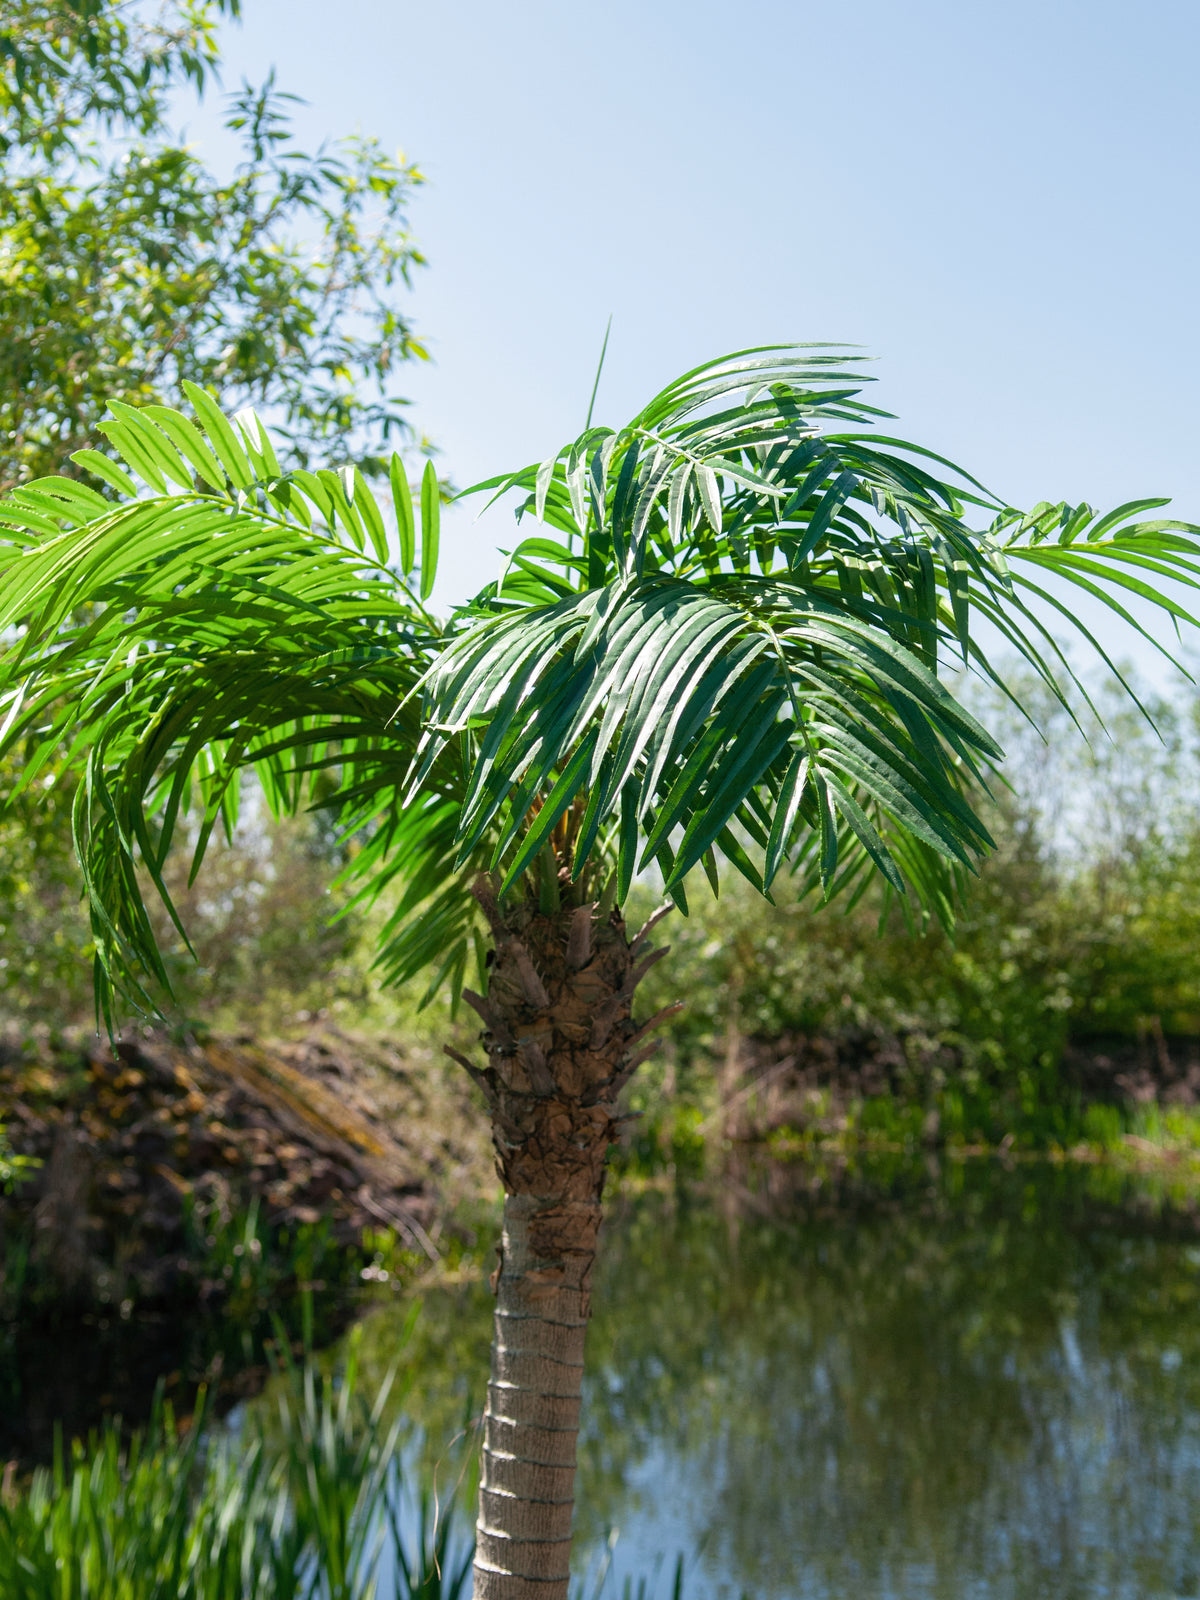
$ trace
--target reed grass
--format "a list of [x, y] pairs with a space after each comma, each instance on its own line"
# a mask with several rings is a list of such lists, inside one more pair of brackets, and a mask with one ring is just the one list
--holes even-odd
[[[248, 1412], [237, 1427], [223, 1432], [205, 1428], [199, 1414], [181, 1431], [169, 1406], [159, 1404], [149, 1425], [126, 1441], [116, 1421], [67, 1449], [59, 1445], [53, 1467], [36, 1469], [28, 1483], [17, 1485], [9, 1474], [0, 1503], [0, 1593], [8, 1600], [457, 1600], [468, 1592], [471, 1551], [453, 1495], [437, 1504], [420, 1496], [415, 1531], [402, 1509], [411, 1490], [400, 1467], [401, 1420], [384, 1421], [395, 1374], [383, 1382], [370, 1404], [359, 1390], [355, 1341], [350, 1340], [345, 1368], [336, 1379], [322, 1377], [313, 1363], [282, 1362], [271, 1405]], [[382, 1575], [385, 1547], [393, 1553], [385, 1589]]]

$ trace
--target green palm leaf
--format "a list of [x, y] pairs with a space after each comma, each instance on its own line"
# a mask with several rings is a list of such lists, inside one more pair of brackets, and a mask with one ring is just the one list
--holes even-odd
[[[137, 869], [145, 869], [174, 916], [161, 874], [182, 810], [199, 811], [193, 876], [215, 825], [234, 826], [242, 774], [253, 771], [275, 811], [293, 810], [313, 799], [316, 775], [335, 769], [346, 815], [386, 837], [419, 732], [413, 692], [441, 640], [416, 599], [386, 566], [388, 547], [382, 516], [360, 480], [291, 479], [292, 516], [279, 509], [281, 477], [257, 478], [251, 468], [279, 473], [268, 439], [247, 427], [245, 448], [211, 405], [198, 405], [199, 428], [172, 413], [167, 420], [122, 408], [112, 436], [131, 468], [155, 493], [113, 504], [67, 480], [45, 480], [0, 506], [0, 627], [10, 642], [0, 673], [6, 704], [5, 742], [27, 751], [26, 786], [53, 752], [67, 744], [83, 771], [75, 824], [99, 956], [98, 991], [107, 1015], [114, 981], [134, 1003], [150, 1004], [152, 987], [167, 981], [142, 902]], [[457, 770], [446, 762], [430, 784], [450, 783], [457, 818]]]

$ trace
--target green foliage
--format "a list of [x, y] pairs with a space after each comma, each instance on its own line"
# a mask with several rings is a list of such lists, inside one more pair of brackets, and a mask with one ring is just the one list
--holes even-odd
[[1026, 516], [997, 500], [961, 470], [915, 445], [858, 431], [882, 414], [857, 399], [863, 380], [838, 353], [784, 346], [740, 353], [683, 375], [622, 429], [591, 428], [547, 461], [477, 487], [525, 492], [521, 508], [554, 531], [519, 543], [500, 583], [480, 599], [477, 625], [447, 647], [430, 681], [431, 713], [442, 739], [468, 739], [471, 775], [458, 835], [465, 854], [490, 834], [508, 887], [572, 803], [585, 813], [572, 847], [577, 877], [606, 827], [619, 858], [619, 898], [651, 862], [684, 911], [684, 877], [702, 861], [715, 883], [714, 848], [761, 890], [788, 860], [825, 894], [862, 888], [874, 873], [950, 920], [952, 893], [992, 843], [972, 799], [1000, 748], [937, 676], [955, 652], [989, 682], [1001, 682], [972, 629], [978, 618], [993, 625], [1058, 701], [1076, 678], [1031, 602], [1075, 621], [1044, 584], [1049, 575], [1098, 595], [1135, 627], [1120, 599], [1132, 592], [1183, 618], [1178, 603], [1137, 576], [1145, 570], [1196, 588], [1196, 529], [1183, 523], [1137, 520], [1162, 501], [1134, 501], [1102, 517], [1088, 507], [1038, 505]]
[[[311, 1327], [311, 1287], [318, 1279], [326, 1289], [345, 1291], [357, 1287], [360, 1257], [354, 1250], [338, 1247], [328, 1219], [291, 1228], [270, 1228], [262, 1221], [257, 1199], [244, 1210], [222, 1214], [218, 1208], [204, 1214], [189, 1196], [184, 1211], [184, 1251], [192, 1272], [202, 1289], [220, 1296], [222, 1319], [248, 1330], [265, 1325], [270, 1316], [278, 1320], [280, 1305], [286, 1297], [299, 1297]], [[298, 1326], [299, 1317], [289, 1308], [292, 1322]]]
[[438, 499], [430, 470], [421, 488], [419, 555], [412, 496], [402, 464], [392, 458], [393, 537], [360, 472], [283, 471], [256, 416], [227, 420], [203, 389], [183, 383], [194, 414], [114, 403], [107, 431], [125, 466], [77, 452], [119, 495], [116, 505], [68, 478], [40, 479], [0, 504], [7, 563], [0, 595], [0, 628], [14, 640], [0, 672], [9, 747], [32, 740], [25, 785], [65, 746], [84, 775], [74, 816], [91, 909], [101, 1007], [116, 980], [142, 1005], [168, 977], [145, 905], [139, 863], [175, 918], [165, 872], [172, 839], [194, 805], [201, 818], [192, 855], [197, 868], [216, 822], [235, 826], [243, 773], [252, 770], [276, 815], [315, 800], [337, 817], [359, 906], [391, 893], [394, 907], [380, 933], [380, 968], [395, 983], [427, 967], [458, 996], [470, 958], [483, 965], [478, 908], [468, 888], [481, 867], [503, 874], [502, 894], [538, 860], [554, 862], [541, 889], [606, 903], [627, 898], [636, 870], [654, 866], [684, 910], [686, 875], [699, 864], [717, 887], [717, 851], [764, 893], [786, 861], [805, 890], [855, 899], [882, 878], [886, 904], [907, 889], [946, 923], [975, 863], [993, 843], [980, 804], [1000, 746], [937, 674], [954, 650], [986, 680], [1011, 693], [970, 629], [976, 614], [1000, 628], [1051, 705], [1065, 705], [1075, 674], [1030, 607], [1047, 572], [1105, 598], [1120, 616], [1130, 587], [1178, 618], [1180, 606], [1135, 575], [1145, 571], [1195, 587], [1196, 529], [1136, 519], [1148, 501], [1099, 517], [1088, 508], [1040, 508], [1023, 517], [962, 479], [958, 487], [931, 476], [920, 448], [823, 427], [872, 419], [842, 358], [784, 347], [713, 362], [678, 381], [619, 433], [595, 429], [545, 464], [506, 479], [568, 542], [524, 541], [507, 577], [441, 626], [425, 611], [438, 545]]
[[92, 1002], [90, 970], [92, 947], [86, 906], [82, 903], [79, 870], [71, 839], [71, 812], [76, 790], [75, 778], [60, 759], [51, 758], [41, 770], [35, 786], [20, 788], [24, 753], [18, 750], [0, 759], [0, 977], [0, 1014], [52, 1019], [60, 1024], [82, 1017]]
[[[1092, 854], [1056, 853], [1037, 815], [1004, 812], [992, 822], [1000, 847], [966, 895], [952, 939], [936, 927], [914, 936], [892, 909], [879, 927], [880, 899], [868, 896], [847, 915], [819, 915], [804, 902], [773, 907], [735, 882], [718, 901], [667, 927], [673, 959], [646, 978], [646, 1002], [655, 1009], [686, 995], [688, 1004], [670, 1024], [673, 1095], [712, 1114], [711, 1066], [725, 1058], [731, 1031], [788, 1050], [797, 1036], [842, 1041], [850, 1053], [871, 1039], [901, 1053], [892, 1092], [846, 1107], [838, 1138], [919, 1144], [928, 1134], [924, 1118], [935, 1111], [938, 1141], [997, 1144], [1006, 1135], [1040, 1147], [1085, 1141], [1117, 1147], [1126, 1134], [1145, 1138], [1139, 1111], [1083, 1106], [1063, 1066], [1067, 1046], [1086, 1053], [1146, 1039], [1156, 1055], [1200, 1033], [1200, 970], [1195, 959], [1200, 883], [1200, 815], [1175, 816], [1171, 832], [1137, 840], [1092, 834]], [[665, 1103], [662, 1067], [634, 1091], [659, 1141], [685, 1137]], [[1153, 756], [1152, 739], [1133, 736], [1124, 754], [1130, 769], [1145, 775]], [[1087, 805], [1088, 776], [1075, 768], [1076, 800]], [[1102, 751], [1095, 795], [1109, 798]], [[833, 1108], [813, 1105], [818, 1124]], [[1096, 1119], [1116, 1118], [1107, 1135]]]
[[[327, 797], [326, 772], [337, 766], [343, 815], [362, 797], [351, 832], [386, 814], [396, 835], [439, 816], [436, 793], [425, 808], [401, 812], [398, 791], [415, 737], [415, 710], [408, 698], [437, 634], [366, 545], [379, 514], [360, 474], [278, 474], [268, 438], [251, 420], [235, 429], [200, 388], [187, 384], [200, 426], [173, 411], [119, 412], [128, 459], [159, 496], [114, 507], [80, 484], [58, 478], [14, 492], [4, 520], [20, 556], [4, 575], [0, 628], [26, 623], [25, 644], [14, 653], [33, 666], [38, 642], [49, 650], [12, 703], [11, 741], [39, 735], [21, 776], [24, 793], [45, 761], [67, 746], [88, 775], [76, 798], [74, 825], [85, 869], [103, 1000], [107, 977], [120, 968], [169, 982], [135, 871], [135, 849], [178, 926], [164, 875], [177, 828], [196, 799], [201, 815], [192, 861], [199, 866], [215, 824], [236, 827], [244, 768], [255, 770], [268, 805], [278, 814]], [[79, 585], [70, 589], [61, 582], [62, 539], [76, 546]], [[210, 485], [165, 495], [167, 481], [190, 486], [193, 463]], [[165, 519], [175, 530], [167, 559], [160, 532]], [[89, 597], [102, 609], [79, 612]], [[98, 649], [109, 663], [96, 673]]]
[[337, 1006], [361, 1008], [370, 994], [368, 934], [362, 915], [346, 911], [346, 894], [330, 890], [330, 880], [345, 866], [346, 854], [331, 837], [323, 813], [275, 820], [253, 793], [243, 805], [231, 840], [220, 833], [209, 843], [203, 874], [189, 882], [196, 827], [186, 825], [164, 864], [164, 880], [188, 937], [186, 944], [167, 915], [155, 906], [151, 916], [179, 1015], [215, 1024], [269, 1030], [294, 1021], [298, 1012], [317, 1013]]
[[[1007, 824], [993, 819], [1001, 847], [970, 890], [959, 913], [953, 940], [936, 926], [914, 936], [897, 912], [870, 895], [845, 914], [823, 914], [809, 902], [792, 900], [775, 908], [733, 881], [719, 899], [667, 927], [674, 957], [667, 970], [647, 977], [649, 1003], [666, 1004], [678, 994], [688, 994], [689, 1004], [672, 1025], [683, 1058], [695, 1050], [718, 1054], [731, 1024], [747, 1035], [772, 1039], [791, 1032], [836, 1034], [850, 1029], [911, 1030], [961, 1037], [971, 1053], [996, 1064], [1034, 1062], [1048, 1052], [1056, 1056], [1063, 1038], [1063, 1010], [1041, 1004], [1056, 993], [1056, 969], [1060, 963], [1057, 888], [1028, 828]], [[1030, 981], [1037, 982], [1037, 999], [1030, 997]]]
[[148, 135], [163, 127], [172, 86], [186, 80], [201, 92], [219, 64], [214, 28], [221, 14], [238, 15], [240, 0], [169, 0], [154, 14], [132, 0], [9, 0], [0, 37], [0, 157], [33, 150], [44, 159], [72, 157], [95, 127], [110, 134], [131, 128]]
[[[420, 172], [366, 140], [351, 139], [307, 156], [287, 134], [287, 94], [244, 86], [230, 101], [228, 123], [241, 142], [241, 159], [229, 177], [210, 173], [171, 123], [185, 90], [204, 91], [219, 76], [218, 22], [239, 12], [238, 0], [169, 0], [157, 9], [126, 0], [13, 0], [0, 27], [0, 490], [57, 471], [107, 488], [127, 482], [106, 457], [83, 449], [100, 441], [108, 400], [180, 403], [187, 380], [211, 386], [230, 410], [250, 402], [266, 407], [297, 461], [314, 452], [377, 473], [390, 443], [412, 436], [391, 386], [400, 363], [425, 356], [400, 302], [420, 257], [405, 218]], [[36, 788], [14, 790], [32, 751], [18, 743], [0, 763], [0, 1012], [25, 1019], [80, 1020], [93, 1011], [92, 936], [71, 842], [71, 808], [79, 788], [59, 749], [40, 767]], [[354, 932], [319, 929], [330, 899], [298, 915], [300, 891], [320, 892], [309, 830], [275, 839], [274, 861], [222, 851], [209, 898], [183, 894], [210, 978], [198, 983], [187, 969], [192, 958], [168, 915], [155, 921], [183, 1009], [223, 1004], [236, 971], [263, 954], [271, 993], [303, 991], [315, 960], [342, 962]], [[272, 932], [250, 956], [248, 931], [222, 912], [223, 893], [272, 917]], [[185, 434], [186, 470], [204, 470], [204, 456]], [[178, 889], [178, 863], [169, 855], [163, 872]]]
[[7, 71], [0, 88], [0, 440], [0, 489], [70, 468], [70, 456], [114, 424], [103, 421], [108, 400], [179, 404], [185, 379], [214, 387], [231, 410], [248, 403], [268, 408], [297, 459], [358, 460], [369, 473], [385, 470], [387, 442], [410, 436], [402, 401], [389, 389], [397, 365], [425, 354], [397, 300], [420, 260], [405, 218], [420, 171], [360, 137], [308, 155], [289, 138], [284, 97], [270, 84], [232, 96], [227, 122], [241, 140], [241, 160], [229, 179], [212, 174], [167, 123], [171, 96], [185, 79], [200, 87], [216, 68], [215, 3], [169, 4], [157, 23], [121, 0], [20, 0], [7, 32]]
[[[29, 1482], [0, 1493], [0, 1580], [6, 1600], [160, 1600], [400, 1600], [458, 1600], [469, 1593], [473, 1544], [462, 1509], [472, 1482], [471, 1449], [461, 1432], [448, 1448], [439, 1442], [436, 1466], [423, 1460], [421, 1435], [407, 1418], [418, 1363], [412, 1345], [413, 1307], [405, 1305], [388, 1324], [388, 1352], [382, 1362], [359, 1362], [369, 1328], [354, 1329], [336, 1369], [323, 1373], [312, 1360], [296, 1365], [285, 1351], [266, 1393], [228, 1433], [209, 1428], [203, 1400], [184, 1431], [168, 1406], [157, 1407], [149, 1426], [127, 1438], [117, 1421], [59, 1453], [52, 1469], [37, 1468]], [[681, 1600], [683, 1561], [677, 1560], [660, 1586], [652, 1576], [625, 1590], [645, 1600], [659, 1593]], [[591, 1600], [612, 1592], [605, 1563], [572, 1591]]]
[[[204, 876], [189, 883], [191, 856], [200, 822], [186, 818], [164, 863], [162, 878], [188, 932], [187, 941], [151, 894], [150, 918], [174, 999], [172, 1019], [272, 1029], [291, 1020], [299, 1011], [317, 1012], [343, 1003], [361, 1007], [370, 995], [369, 955], [359, 948], [368, 934], [361, 914], [346, 911], [346, 895], [330, 889], [330, 880], [346, 865], [347, 853], [334, 839], [324, 813], [273, 819], [257, 794], [246, 795], [230, 838], [220, 830], [208, 846]], [[78, 787], [75, 775], [55, 761], [32, 786], [13, 796], [25, 765], [19, 752], [0, 760], [0, 791], [13, 799], [0, 823], [0, 1018], [20, 1025], [85, 1026], [94, 1021], [93, 939], [71, 836], [72, 811]]]

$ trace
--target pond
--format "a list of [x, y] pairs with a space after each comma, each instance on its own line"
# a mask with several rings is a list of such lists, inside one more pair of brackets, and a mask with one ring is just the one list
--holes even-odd
[[[976, 1162], [919, 1175], [871, 1180], [869, 1205], [787, 1169], [744, 1170], [695, 1193], [643, 1193], [614, 1203], [596, 1288], [578, 1482], [577, 1566], [594, 1574], [608, 1538], [618, 1531], [606, 1593], [620, 1594], [624, 1576], [660, 1573], [656, 1593], [667, 1596], [677, 1553], [684, 1555], [688, 1600], [801, 1600], [1069, 1600], [1200, 1596], [1200, 1245], [1191, 1227], [1173, 1231], [1121, 1193], [1117, 1180], [1078, 1169]], [[428, 1440], [447, 1439], [478, 1404], [486, 1371], [491, 1300], [478, 1282], [428, 1293], [404, 1360], [414, 1380], [405, 1404]], [[365, 1363], [381, 1372], [394, 1358], [405, 1306], [371, 1316], [362, 1332]]]

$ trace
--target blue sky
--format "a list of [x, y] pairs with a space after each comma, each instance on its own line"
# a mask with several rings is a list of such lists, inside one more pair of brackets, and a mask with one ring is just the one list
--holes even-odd
[[[788, 338], [854, 341], [878, 357], [873, 400], [900, 414], [899, 432], [957, 459], [1017, 504], [1064, 497], [1108, 504], [1148, 492], [1174, 496], [1176, 514], [1200, 520], [1197, 270], [1199, 6], [1152, 0], [1135, 9], [1106, 0], [975, 0], [743, 1], [610, 0], [604, 4], [380, 0], [245, 0], [246, 20], [225, 33], [226, 86], [277, 67], [281, 86], [307, 99], [296, 126], [309, 142], [360, 130], [403, 150], [429, 175], [411, 217], [431, 264], [417, 282], [410, 307], [437, 365], [405, 375], [405, 389], [459, 484], [542, 457], [581, 428], [606, 319], [615, 318], [596, 419], [618, 424], [675, 373], [728, 349]], [[448, 518], [441, 597], [448, 599], [487, 581], [512, 522], [457, 512]], [[216, 155], [213, 112], [191, 117], [192, 134]]]

